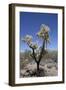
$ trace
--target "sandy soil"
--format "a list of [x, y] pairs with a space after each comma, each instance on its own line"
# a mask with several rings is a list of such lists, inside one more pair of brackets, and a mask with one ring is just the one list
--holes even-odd
[[[47, 60], [43, 61], [45, 62], [41, 61], [40, 66], [40, 73], [39, 71], [40, 75], [38, 76], [42, 77], [49, 76], [57, 76], [58, 72], [57, 63], [55, 62], [52, 61], [54, 60]], [[35, 62], [34, 61], [32, 62], [27, 64], [24, 68], [20, 70], [20, 77], [37, 77], [37, 74], [36, 71], [37, 73], [36, 68], [37, 67]]]

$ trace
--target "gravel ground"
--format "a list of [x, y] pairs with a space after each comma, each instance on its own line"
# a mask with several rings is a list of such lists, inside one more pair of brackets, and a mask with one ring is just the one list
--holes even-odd
[[[48, 76], [57, 76], [58, 72], [57, 63], [55, 62], [52, 61], [54, 60], [44, 60], [46, 61], [41, 61], [40, 66], [39, 77]], [[22, 69], [20, 71], [20, 77], [37, 77], [36, 63], [34, 61], [28, 64]]]

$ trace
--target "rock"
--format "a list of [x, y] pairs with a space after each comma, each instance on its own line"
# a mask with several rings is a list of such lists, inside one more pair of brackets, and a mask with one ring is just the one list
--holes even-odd
[[25, 76], [29, 76], [29, 73], [27, 72], [23, 75]]
[[22, 75], [24, 75], [26, 71], [27, 70], [21, 70], [20, 73]]
[[39, 68], [40, 66], [40, 69], [38, 73], [37, 71], [37, 67], [36, 62], [34, 65], [34, 61], [33, 63], [26, 64], [28, 65], [26, 66], [25, 67], [23, 70], [22, 69], [20, 73], [21, 77], [39, 77], [52, 76], [56, 76], [58, 74], [57, 63], [51, 62], [53, 63], [48, 62], [50, 63], [45, 63], [44, 66], [41, 62], [40, 64]]
[[58, 72], [58, 71], [55, 64], [53, 63], [49, 63], [47, 64], [46, 64], [44, 68], [45, 72], [45, 75], [48, 76], [57, 76]]

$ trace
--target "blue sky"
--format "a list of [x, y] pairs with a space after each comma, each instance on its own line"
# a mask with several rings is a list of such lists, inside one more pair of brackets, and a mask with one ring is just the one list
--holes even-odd
[[38, 43], [40, 47], [42, 44], [42, 40], [37, 37], [36, 34], [38, 31], [39, 33], [40, 27], [41, 24], [45, 24], [49, 26], [50, 28], [50, 33], [49, 31], [50, 39], [50, 44], [48, 44], [48, 49], [54, 49], [54, 50], [58, 48], [58, 25], [57, 27], [58, 23], [58, 15], [57, 14], [49, 13], [41, 13], [27, 12], [20, 12], [20, 51], [25, 51], [26, 49], [30, 49], [27, 44], [21, 41], [21, 38], [25, 37], [27, 34], [30, 35], [32, 35], [33, 39], [33, 41]]

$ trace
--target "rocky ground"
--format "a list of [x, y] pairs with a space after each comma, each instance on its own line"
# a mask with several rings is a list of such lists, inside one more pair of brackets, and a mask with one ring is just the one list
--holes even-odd
[[[57, 62], [55, 62], [51, 59], [43, 61], [42, 60], [40, 64], [39, 77], [47, 76], [57, 76], [58, 73]], [[29, 63], [28, 63], [24, 68], [20, 70], [20, 77], [38, 77], [37, 75], [37, 71], [36, 67], [37, 67], [35, 62], [33, 61]]]

